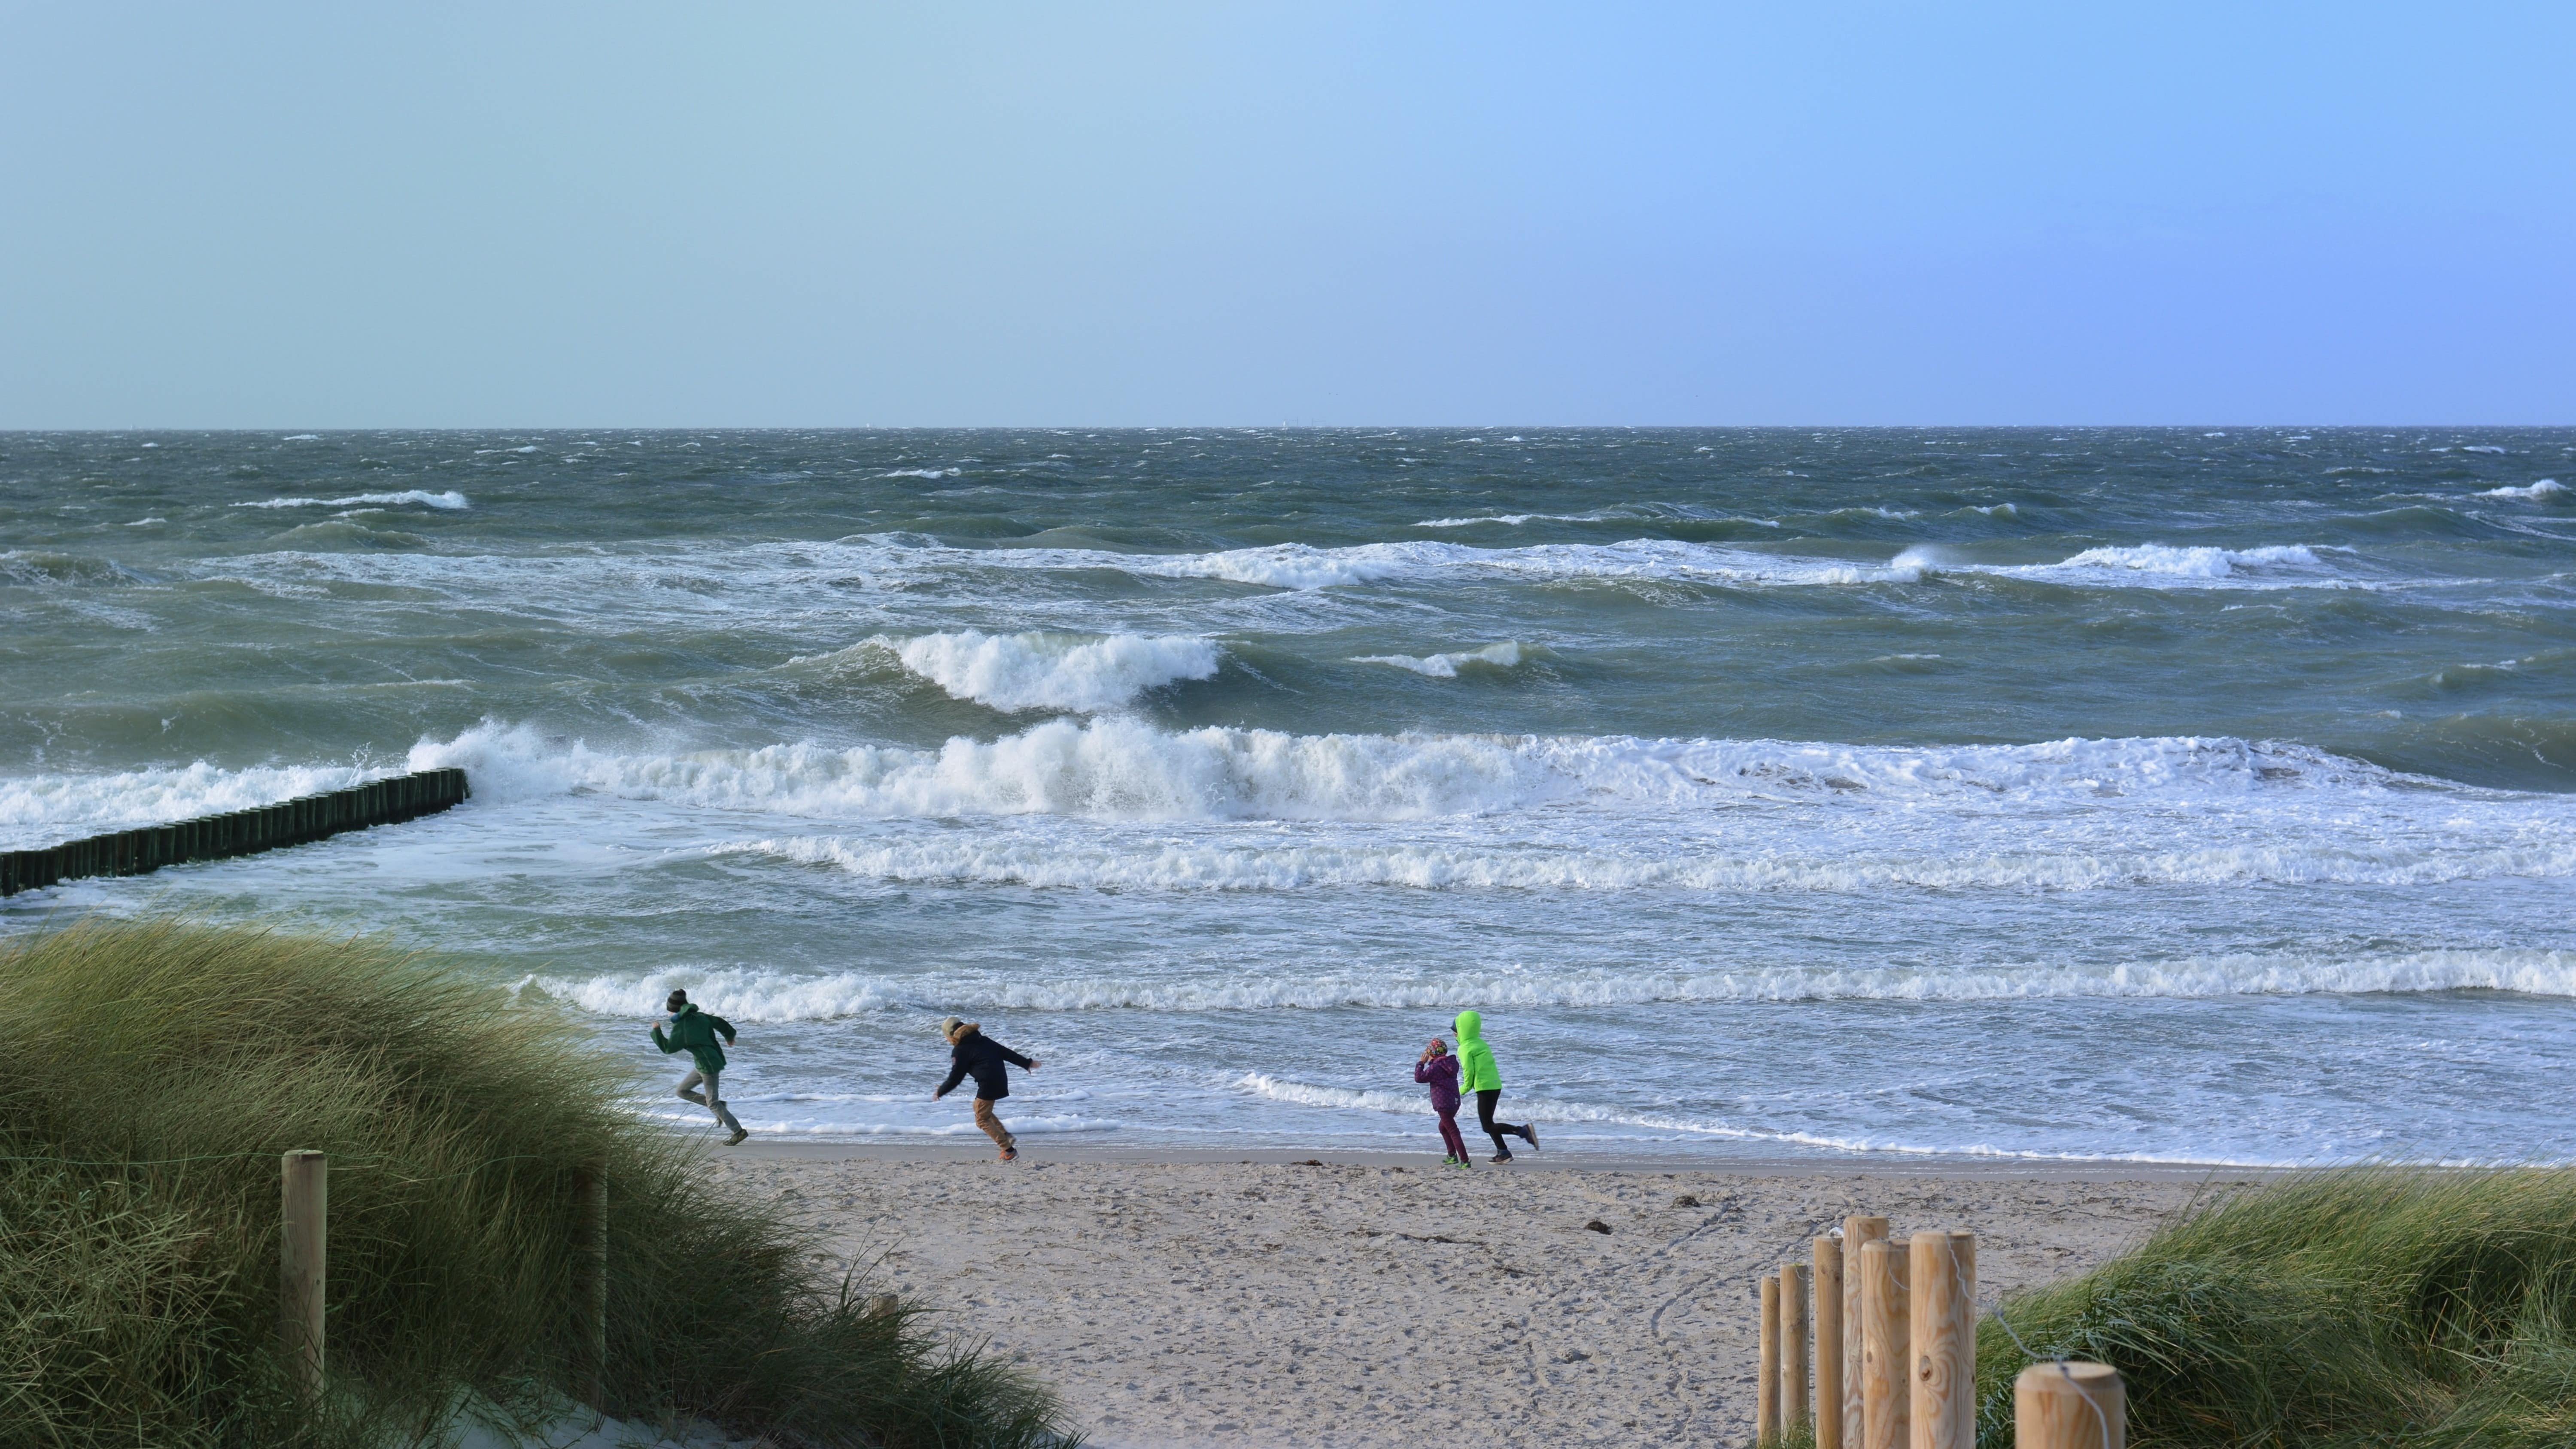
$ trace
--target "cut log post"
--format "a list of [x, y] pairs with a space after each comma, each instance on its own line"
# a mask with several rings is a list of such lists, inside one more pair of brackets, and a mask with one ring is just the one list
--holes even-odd
[[607, 1191], [605, 1170], [595, 1165], [575, 1175], [575, 1228], [572, 1265], [573, 1302], [577, 1320], [575, 1388], [580, 1401], [605, 1414], [608, 1349]]
[[1766, 1446], [1777, 1443], [1782, 1427], [1778, 1397], [1780, 1350], [1780, 1281], [1776, 1275], [1765, 1275], [1760, 1285], [1760, 1318], [1756, 1402], [1756, 1444]]
[[1842, 1449], [1844, 1357], [1842, 1240], [1836, 1236], [1820, 1236], [1813, 1239], [1814, 1398], [1812, 1416], [1816, 1449]]
[[1861, 1251], [1866, 1242], [1886, 1240], [1889, 1220], [1879, 1216], [1855, 1215], [1844, 1218], [1842, 1241], [1843, 1287], [1842, 1330], [1843, 1337], [1842, 1442], [1846, 1449], [1858, 1449], [1862, 1442], [1862, 1295]]
[[2023, 1370], [2015, 1382], [2015, 1449], [2125, 1449], [2125, 1387], [2118, 1372], [2100, 1363], [2062, 1361], [2031, 1365]]
[[1882, 1238], [1864, 1243], [1861, 1252], [1863, 1348], [1861, 1375], [1863, 1395], [1863, 1430], [1858, 1449], [1910, 1449], [1910, 1318], [1906, 1252]]
[[296, 1149], [283, 1154], [281, 1173], [281, 1345], [292, 1385], [305, 1404], [318, 1403], [323, 1387], [325, 1339], [325, 1295], [327, 1276], [327, 1163], [324, 1152]]
[[1910, 1350], [1914, 1366], [1909, 1414], [1912, 1449], [1975, 1449], [1976, 1407], [1975, 1368], [1975, 1247], [1972, 1233], [1931, 1230], [1914, 1233], [1909, 1243]]
[[1791, 1434], [1808, 1421], [1810, 1352], [1810, 1275], [1806, 1264], [1785, 1264], [1781, 1271], [1781, 1344], [1779, 1400], [1783, 1435]]

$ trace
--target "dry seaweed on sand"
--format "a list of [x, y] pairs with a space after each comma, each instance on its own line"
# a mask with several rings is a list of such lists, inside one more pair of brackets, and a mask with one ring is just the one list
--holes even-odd
[[[465, 1396], [533, 1422], [559, 1409], [575, 1351], [570, 1270], [576, 1171], [599, 1163], [608, 1180], [611, 1350], [605, 1409], [633, 1421], [704, 1421], [786, 1445], [1030, 1447], [1066, 1443], [1051, 1397], [1003, 1364], [939, 1347], [913, 1311], [871, 1313], [858, 1285], [813, 1277], [810, 1243], [766, 1208], [710, 1184], [692, 1169], [694, 1149], [623, 1111], [624, 1069], [584, 1046], [564, 1017], [376, 943], [167, 922], [88, 921], [0, 947], [0, 994], [10, 1003], [10, 1071], [0, 1079], [0, 1447], [387, 1445], [435, 1433]], [[275, 1352], [280, 1153], [293, 1147], [331, 1153], [328, 1354], [332, 1391], [318, 1411], [297, 1407]]]

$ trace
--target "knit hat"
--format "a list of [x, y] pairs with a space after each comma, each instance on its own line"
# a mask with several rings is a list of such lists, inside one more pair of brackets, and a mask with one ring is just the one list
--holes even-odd
[[953, 1040], [959, 1028], [965, 1024], [962, 1018], [952, 1015], [943, 1018], [940, 1023], [940, 1030], [943, 1038]]
[[666, 999], [665, 1010], [676, 1012], [689, 1003], [684, 990], [674, 989]]

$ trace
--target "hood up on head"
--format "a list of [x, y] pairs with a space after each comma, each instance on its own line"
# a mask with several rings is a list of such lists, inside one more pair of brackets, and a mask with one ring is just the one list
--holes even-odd
[[1472, 1009], [1459, 1012], [1453, 1024], [1462, 1042], [1481, 1039], [1481, 1016], [1478, 1011]]

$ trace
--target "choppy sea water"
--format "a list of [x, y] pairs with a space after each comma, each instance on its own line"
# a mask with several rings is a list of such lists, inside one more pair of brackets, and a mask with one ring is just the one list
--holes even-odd
[[508, 990], [566, 1001], [646, 1070], [677, 1076], [642, 1040], [659, 997], [678, 984], [743, 1028], [727, 1095], [756, 1132], [846, 1137], [971, 1132], [961, 1104], [926, 1101], [946, 1057], [931, 1023], [954, 1010], [1048, 1064], [1012, 1098], [1020, 1132], [1194, 1147], [1434, 1145], [1409, 1063], [1460, 1006], [1484, 1010], [1511, 1096], [1551, 1147], [1724, 1156], [1958, 1153], [2251, 1162], [2576, 1157], [2576, 563], [2576, 430], [1577, 431], [1573, 430], [0, 435], [0, 844], [16, 846], [282, 797], [406, 767], [465, 765], [476, 799], [446, 816], [272, 855], [11, 897], [0, 930], [98, 908], [391, 931]]

